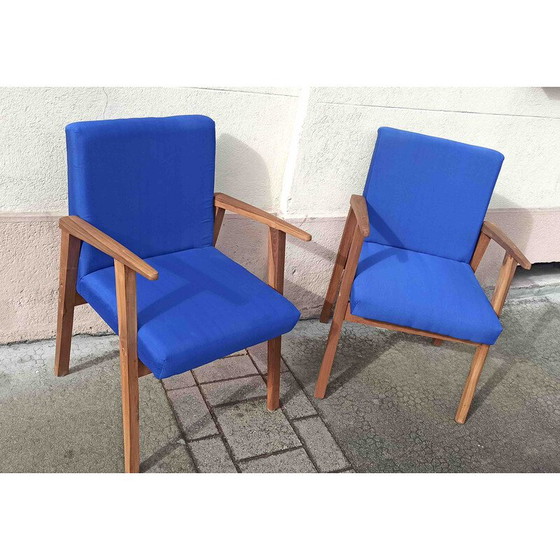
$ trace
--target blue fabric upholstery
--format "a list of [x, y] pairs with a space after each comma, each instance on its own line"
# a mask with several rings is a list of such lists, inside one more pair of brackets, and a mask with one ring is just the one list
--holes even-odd
[[370, 242], [365, 242], [362, 250], [356, 275], [352, 288], [350, 304], [352, 313], [363, 318], [409, 327], [483, 344], [494, 344], [502, 330], [501, 324], [470, 266], [466, 263], [427, 254]]
[[[299, 318], [299, 312], [290, 302], [256, 277], [212, 247], [214, 217], [215, 125], [210, 118], [196, 115], [161, 118], [147, 118], [73, 123], [66, 127], [69, 183], [69, 210], [71, 215], [78, 215], [115, 239], [151, 264], [159, 273], [159, 279], [151, 282], [137, 274], [138, 340], [139, 359], [160, 379], [204, 364], [244, 348], [279, 336], [292, 329]], [[118, 328], [113, 260], [84, 242], [80, 253], [77, 290], [116, 333]]]
[[417, 251], [468, 263], [473, 253], [484, 217], [503, 161], [503, 155], [493, 150], [420, 134], [389, 128], [380, 128], [364, 192], [368, 205], [371, 233], [367, 241]]
[[[167, 254], [146, 259], [159, 273], [159, 280], [149, 281], [137, 274], [138, 328], [138, 352], [140, 360], [159, 378], [164, 378], [199, 366], [239, 350], [281, 335], [291, 330], [299, 320], [299, 312], [290, 302], [273, 289], [213, 247], [206, 247]], [[114, 331], [118, 333], [114, 269], [112, 266], [89, 273], [79, 281], [77, 289]]]
[[[112, 120], [74, 123], [66, 126], [69, 190], [69, 214], [79, 216], [115, 239], [142, 258], [198, 247], [210, 246], [212, 242], [215, 151], [215, 124], [208, 116], [189, 116]], [[88, 245], [84, 245], [80, 254], [79, 277], [89, 273], [112, 265], [112, 259]]]

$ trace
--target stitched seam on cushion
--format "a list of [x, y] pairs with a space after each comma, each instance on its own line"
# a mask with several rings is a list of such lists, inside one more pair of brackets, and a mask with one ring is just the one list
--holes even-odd
[[381, 243], [376, 241], [365, 241], [365, 243], [370, 243], [392, 248], [399, 250], [408, 251], [416, 253], [430, 256], [447, 260], [452, 262], [464, 264], [469, 265], [469, 262], [453, 259], [446, 257], [425, 252], [393, 246], [388, 244]]

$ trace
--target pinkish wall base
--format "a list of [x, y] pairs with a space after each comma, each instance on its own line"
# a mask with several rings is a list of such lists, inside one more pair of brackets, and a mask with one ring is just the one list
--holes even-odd
[[[0, 296], [0, 343], [54, 337], [56, 330], [56, 314], [60, 231], [57, 226], [58, 216], [46, 215], [0, 215], [0, 281], [2, 288]], [[289, 239], [287, 248], [285, 294], [301, 310], [303, 318], [318, 317], [342, 230], [344, 218], [310, 218], [292, 222], [312, 233], [313, 241], [309, 243]], [[500, 226], [519, 246], [532, 262], [560, 262], [560, 208], [554, 209], [506, 209], [489, 211], [487, 218]], [[259, 277], [264, 278], [266, 267], [266, 227], [237, 216], [227, 215], [217, 246], [223, 251]], [[492, 243], [477, 275], [484, 286], [494, 285], [504, 252]], [[108, 332], [107, 327], [87, 305], [76, 308], [75, 333], [95, 333]]]

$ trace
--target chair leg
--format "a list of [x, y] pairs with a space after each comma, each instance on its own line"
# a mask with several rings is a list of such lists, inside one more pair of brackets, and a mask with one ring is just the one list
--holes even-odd
[[279, 406], [280, 375], [281, 357], [281, 336], [268, 341], [268, 354], [267, 393], [267, 409], [271, 411], [276, 410]]
[[443, 340], [441, 339], [434, 338], [433, 340], [432, 338], [432, 344], [435, 346], [441, 346], [443, 344]]
[[352, 236], [355, 225], [355, 218], [352, 210], [350, 210], [345, 224], [330, 282], [328, 287], [320, 317], [320, 322], [326, 323], [330, 320], [339, 290], [342, 277], [347, 260], [348, 255], [352, 240]]
[[122, 403], [123, 429], [125, 473], [138, 473], [140, 469], [139, 421], [139, 395], [138, 372], [134, 372], [127, 362], [121, 355], [121, 381]]
[[326, 347], [320, 369], [315, 391], [315, 398], [324, 398], [328, 384], [338, 344], [341, 334], [344, 317], [348, 303], [339, 297], [336, 306], [332, 324], [329, 333]]
[[467, 417], [475, 392], [477, 384], [479, 378], [485, 362], [490, 346], [481, 344], [477, 348], [474, 355], [469, 374], [466, 381], [462, 395], [455, 417], [455, 422], [462, 424], [466, 422]]
[[125, 472], [130, 473], [138, 473], [140, 466], [139, 431], [139, 386], [138, 381], [139, 365], [137, 351], [137, 322], [136, 299], [136, 273], [119, 262], [115, 262], [117, 302], [119, 329], [122, 405]]
[[345, 259], [346, 265], [338, 294], [332, 323], [315, 390], [315, 398], [324, 398], [326, 391], [343, 325], [346, 314], [349, 310], [349, 300], [352, 286], [356, 272], [359, 257], [363, 243], [363, 238], [358, 227], [356, 227], [356, 221], [353, 213], [351, 213], [348, 220], [352, 227], [350, 237], [351, 237], [350, 248]]
[[69, 371], [69, 367], [75, 300], [76, 302], [76, 290], [77, 270], [81, 241], [62, 230], [60, 261], [58, 311], [56, 345], [54, 371], [56, 376], [65, 376]]

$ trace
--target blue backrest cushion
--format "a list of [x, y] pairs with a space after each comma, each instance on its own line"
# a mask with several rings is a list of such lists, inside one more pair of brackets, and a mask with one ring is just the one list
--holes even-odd
[[464, 262], [470, 262], [504, 157], [497, 151], [430, 136], [386, 127], [378, 129], [378, 136], [364, 192], [367, 201], [371, 226], [368, 241], [430, 254]]
[[[141, 118], [70, 123], [66, 128], [70, 215], [77, 215], [115, 239], [142, 258], [198, 247], [211, 246], [213, 236], [213, 206], [215, 159], [215, 123], [206, 116], [193, 115], [158, 118]], [[113, 259], [84, 243], [80, 256], [79, 276], [113, 265]]]

